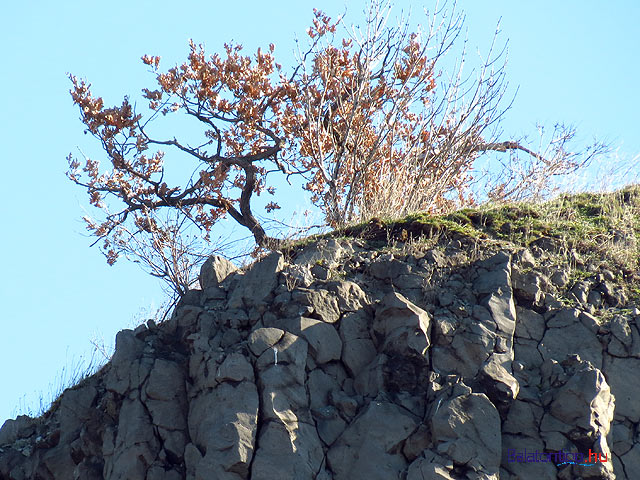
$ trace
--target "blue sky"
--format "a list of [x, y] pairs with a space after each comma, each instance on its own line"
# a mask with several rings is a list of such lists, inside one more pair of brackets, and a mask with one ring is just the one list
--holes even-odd
[[[104, 2], [11, 2], [3, 8], [4, 25], [0, 35], [3, 98], [0, 110], [0, 159], [4, 177], [0, 205], [3, 232], [0, 236], [0, 298], [2, 309], [0, 320], [0, 422], [29, 409], [38, 411], [41, 396], [46, 402], [75, 369], [82, 370], [93, 350], [90, 339], [103, 339], [108, 347], [119, 329], [132, 327], [165, 301], [159, 282], [124, 260], [110, 268], [85, 233], [81, 218], [87, 203], [84, 192], [65, 177], [67, 155], [80, 149], [97, 154], [95, 143], [83, 131], [76, 108], [71, 104], [66, 71], [88, 79], [107, 105], [119, 103], [126, 93], [136, 100], [142, 87], [152, 85], [153, 78], [139, 59], [145, 53], [162, 56], [165, 68], [185, 59], [189, 37], [205, 44], [209, 53], [220, 51], [223, 43], [232, 39], [245, 45], [248, 53], [274, 42], [281, 64], [292, 65], [295, 35], [303, 39], [314, 6], [336, 17], [345, 10], [345, 1], [245, 2], [228, 3], [188, 0], [177, 10], [173, 1]], [[576, 125], [580, 141], [588, 142], [595, 136], [611, 143], [620, 159], [632, 161], [640, 152], [637, 122], [640, 100], [636, 85], [640, 77], [639, 36], [640, 4], [633, 0], [605, 2], [568, 0], [528, 2], [460, 0], [457, 7], [465, 12], [470, 48], [486, 52], [497, 23], [501, 17], [500, 41], [509, 41], [507, 76], [511, 91], [520, 90], [502, 125], [506, 137], [535, 134], [537, 122], [551, 128], [556, 121]], [[415, 21], [420, 17], [422, 2], [396, 1], [396, 10], [412, 8]], [[364, 2], [347, 2], [348, 19], [357, 23]], [[298, 207], [299, 195], [291, 195], [286, 202]]]

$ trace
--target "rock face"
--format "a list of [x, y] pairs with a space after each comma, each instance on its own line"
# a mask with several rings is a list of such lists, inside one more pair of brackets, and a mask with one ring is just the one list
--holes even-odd
[[543, 247], [530, 250], [475, 245], [465, 237], [406, 254], [375, 251], [358, 239], [315, 243], [287, 257], [274, 252], [243, 272], [221, 258], [211, 257], [201, 269], [200, 289], [185, 294], [168, 321], [118, 333], [114, 358], [98, 373], [65, 392], [44, 417], [8, 420], [0, 431], [0, 480], [52, 479], [241, 480], [297, 479], [341, 480], [522, 479], [530, 478], [591, 479], [640, 478], [640, 312], [627, 304], [608, 271], [594, 271], [592, 277], [571, 282], [568, 268], [549, 267]]

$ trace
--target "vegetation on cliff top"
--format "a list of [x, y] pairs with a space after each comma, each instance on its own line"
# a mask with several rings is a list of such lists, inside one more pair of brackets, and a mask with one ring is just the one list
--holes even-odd
[[[69, 155], [69, 179], [86, 190], [94, 214], [84, 217], [88, 230], [102, 246], [109, 265], [122, 255], [144, 266], [153, 275], [166, 281], [173, 293], [180, 295], [192, 288], [200, 263], [214, 252], [232, 259], [228, 229], [216, 245], [210, 239], [212, 228], [227, 217], [246, 229], [254, 241], [242, 254], [282, 248], [284, 240], [265, 229], [268, 222], [279, 222], [273, 213], [290, 199], [275, 192], [288, 188], [283, 181], [300, 180], [298, 195], [305, 191], [323, 216], [323, 225], [339, 229], [374, 216], [403, 215], [413, 212], [445, 213], [484, 201], [516, 201], [544, 197], [554, 177], [578, 170], [608, 148], [597, 142], [582, 149], [572, 144], [573, 129], [559, 125], [535, 147], [521, 139], [504, 138], [498, 124], [511, 103], [505, 102], [505, 49], [494, 42], [476, 68], [469, 73], [463, 44], [463, 16], [454, 5], [438, 4], [415, 29], [403, 18], [388, 23], [391, 5], [387, 0], [370, 0], [362, 28], [354, 28], [315, 9], [307, 35], [308, 46], [299, 45], [300, 52], [290, 69], [281, 67], [273, 43], [246, 56], [240, 44], [225, 44], [222, 53], [207, 56], [203, 46], [191, 42], [186, 62], [166, 70], [160, 68], [160, 57], [145, 55], [142, 59], [155, 76], [156, 84], [143, 90], [141, 103], [124, 98], [122, 104], [106, 109], [104, 100], [93, 93], [88, 82], [71, 75], [73, 101], [79, 108], [84, 128], [101, 144], [106, 161]], [[476, 228], [476, 222], [463, 212], [437, 220], [451, 229]], [[406, 235], [421, 233], [431, 221], [418, 215]], [[441, 71], [447, 53], [457, 56], [450, 72]], [[475, 161], [490, 153], [485, 172]], [[185, 121], [189, 121], [189, 139], [180, 134]], [[175, 137], [166, 136], [165, 121]], [[256, 208], [264, 209], [267, 217], [258, 216]], [[272, 199], [258, 203], [261, 194]]]
[[311, 242], [326, 238], [352, 237], [361, 239], [378, 248], [424, 242], [435, 239], [440, 241], [466, 237], [470, 237], [479, 241], [490, 240], [505, 246], [515, 246], [528, 247], [538, 245], [565, 258], [577, 254], [582, 256], [587, 264], [606, 265], [626, 277], [638, 275], [640, 264], [640, 185], [631, 185], [612, 193], [594, 193], [562, 194], [551, 200], [539, 203], [521, 202], [498, 205], [487, 204], [475, 209], [465, 208], [445, 215], [413, 214], [398, 219], [386, 218], [375, 218], [367, 222], [336, 230], [327, 234], [312, 236], [291, 244], [290, 249], [295, 250]]

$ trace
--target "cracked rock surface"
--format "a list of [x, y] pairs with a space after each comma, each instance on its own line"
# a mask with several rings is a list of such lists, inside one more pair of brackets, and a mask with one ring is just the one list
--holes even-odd
[[[118, 332], [114, 357], [101, 371], [67, 390], [43, 417], [8, 420], [0, 430], [0, 480], [53, 479], [237, 480], [516, 479], [591, 479], [640, 478], [640, 311], [630, 306], [609, 272], [593, 272], [593, 277], [572, 281], [568, 271], [545, 269], [545, 249], [472, 248], [466, 238], [408, 254], [376, 251], [357, 239], [318, 241], [293, 254], [272, 253], [243, 271], [219, 257], [211, 257], [202, 267], [199, 290], [191, 291], [181, 299], [169, 321]], [[592, 454], [592, 465], [578, 465], [558, 460], [558, 452]], [[525, 452], [538, 452], [538, 462], [513, 461]]]

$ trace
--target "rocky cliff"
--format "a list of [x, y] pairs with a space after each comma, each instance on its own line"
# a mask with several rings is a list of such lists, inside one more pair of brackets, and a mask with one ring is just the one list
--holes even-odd
[[[572, 239], [537, 222], [535, 211], [502, 208], [500, 217], [468, 211], [436, 221], [415, 216], [395, 225], [378, 222], [264, 257], [243, 271], [220, 257], [211, 257], [201, 269], [200, 288], [183, 296], [169, 321], [118, 332], [114, 357], [102, 370], [66, 391], [43, 417], [8, 420], [0, 431], [0, 479], [256, 480], [285, 479], [359, 480], [640, 478], [640, 312], [638, 308], [637, 247], [633, 228], [620, 235], [597, 238], [598, 217], [604, 214], [575, 207], [576, 214], [591, 219], [594, 230], [581, 230]], [[626, 266], [612, 253], [637, 255]]]

